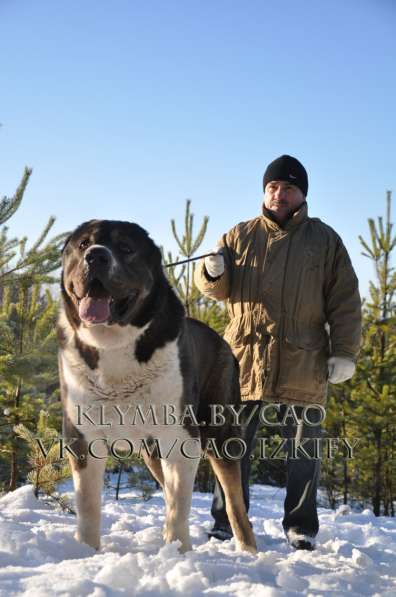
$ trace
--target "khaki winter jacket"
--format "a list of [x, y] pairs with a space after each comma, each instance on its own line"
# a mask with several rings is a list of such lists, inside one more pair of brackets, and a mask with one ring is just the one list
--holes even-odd
[[[215, 280], [207, 275], [203, 259], [195, 271], [195, 283], [202, 293], [217, 300], [225, 300], [231, 320], [224, 335], [239, 362], [242, 399], [299, 404], [324, 404], [326, 400], [328, 371], [327, 360], [330, 355], [357, 360], [361, 335], [361, 305], [357, 279], [349, 257], [341, 239], [334, 230], [319, 219], [308, 217], [306, 201], [282, 228], [270, 218], [268, 211], [263, 207], [263, 215], [237, 225], [221, 238], [220, 244], [224, 247], [225, 273]], [[326, 332], [325, 323], [329, 325], [330, 335]]]

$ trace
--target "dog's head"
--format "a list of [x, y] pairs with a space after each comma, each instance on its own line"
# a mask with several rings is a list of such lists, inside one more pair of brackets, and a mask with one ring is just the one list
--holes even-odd
[[121, 221], [93, 220], [80, 225], [67, 240], [63, 250], [62, 290], [66, 308], [73, 321], [78, 325], [82, 322], [85, 326], [118, 324], [125, 325], [137, 314], [154, 288], [156, 281], [163, 278], [160, 252], [145, 230], [136, 224]]

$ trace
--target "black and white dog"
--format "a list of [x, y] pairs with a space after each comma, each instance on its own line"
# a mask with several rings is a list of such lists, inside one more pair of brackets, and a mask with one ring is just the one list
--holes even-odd
[[76, 538], [98, 549], [100, 545], [101, 490], [108, 451], [130, 450], [139, 444], [149, 448], [141, 450], [147, 466], [163, 488], [166, 504], [165, 542], [181, 540], [181, 552], [191, 549], [188, 522], [194, 480], [202, 447], [209, 440], [216, 448], [206, 453], [225, 493], [228, 515], [238, 547], [255, 553], [255, 540], [246, 514], [241, 487], [239, 461], [224, 456], [221, 445], [239, 433], [228, 417], [223, 425], [215, 426], [211, 417], [215, 405], [240, 405], [237, 363], [227, 343], [205, 324], [185, 317], [184, 308], [167, 281], [162, 268], [160, 251], [142, 228], [129, 222], [92, 220], [79, 226], [68, 239], [63, 250], [62, 305], [59, 320], [59, 363], [64, 419], [64, 434], [76, 457], [70, 456], [76, 498], [78, 525]]

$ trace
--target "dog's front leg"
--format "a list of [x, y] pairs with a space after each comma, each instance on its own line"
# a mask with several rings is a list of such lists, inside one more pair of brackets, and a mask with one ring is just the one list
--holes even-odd
[[191, 507], [192, 494], [194, 482], [197, 470], [199, 459], [188, 459], [180, 455], [178, 460], [170, 461], [165, 459], [161, 461], [164, 478], [164, 490], [166, 505], [166, 520], [164, 530], [164, 539], [167, 544], [176, 540], [181, 540], [180, 552], [183, 553], [192, 549], [189, 532], [189, 526], [188, 519]]
[[70, 462], [72, 470], [77, 514], [77, 522], [78, 528], [75, 537], [78, 541], [83, 542], [98, 550], [100, 546], [101, 506], [101, 495], [103, 484], [104, 473], [106, 465], [106, 458], [102, 459], [94, 458], [89, 455], [86, 460], [86, 464], [83, 466], [76, 462], [74, 458], [70, 457]]

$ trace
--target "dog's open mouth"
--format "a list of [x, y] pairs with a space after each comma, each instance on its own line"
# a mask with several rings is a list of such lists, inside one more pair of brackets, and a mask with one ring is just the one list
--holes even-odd
[[106, 323], [123, 316], [127, 311], [132, 299], [136, 297], [137, 292], [133, 292], [130, 296], [116, 300], [106, 289], [99, 279], [95, 279], [90, 282], [88, 291], [84, 297], [78, 300], [79, 317], [85, 323], [90, 325]]
[[99, 280], [95, 279], [90, 283], [88, 292], [79, 302], [79, 316], [82, 321], [89, 324], [95, 324], [104, 323], [109, 320], [111, 311], [110, 310], [110, 305], [112, 298]]

